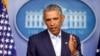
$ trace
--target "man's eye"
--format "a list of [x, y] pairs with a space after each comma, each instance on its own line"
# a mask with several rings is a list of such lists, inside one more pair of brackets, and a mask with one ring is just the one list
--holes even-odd
[[46, 19], [46, 21], [50, 21], [50, 19]]
[[52, 19], [57, 20], [59, 18], [54, 18]]

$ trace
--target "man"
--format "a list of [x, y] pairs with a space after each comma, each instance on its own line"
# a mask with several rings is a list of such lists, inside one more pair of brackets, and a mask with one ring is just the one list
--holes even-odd
[[62, 13], [62, 10], [61, 9], [58, 5], [52, 4], [48, 5], [44, 10], [43, 15], [43, 19], [47, 27], [47, 29], [42, 32], [38, 33], [40, 34], [32, 35], [29, 39], [27, 52], [27, 56], [82, 56], [81, 51], [79, 38], [74, 35], [67, 33], [66, 33], [61, 30], [61, 26], [63, 22], [65, 17], [64, 16]]

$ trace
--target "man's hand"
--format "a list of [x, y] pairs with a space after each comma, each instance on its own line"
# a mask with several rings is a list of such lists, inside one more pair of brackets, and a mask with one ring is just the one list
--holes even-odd
[[69, 48], [71, 52], [72, 56], [74, 53], [75, 55], [77, 51], [76, 47], [77, 49], [77, 42], [75, 36], [74, 37], [71, 33], [70, 35], [69, 44]]

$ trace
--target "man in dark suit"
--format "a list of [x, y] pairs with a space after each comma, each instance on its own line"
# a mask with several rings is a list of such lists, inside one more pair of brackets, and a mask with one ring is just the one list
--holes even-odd
[[43, 19], [47, 27], [47, 29], [42, 32], [39, 33], [35, 35], [33, 35], [29, 38], [27, 52], [27, 56], [82, 56], [81, 50], [81, 46], [79, 38], [77, 36], [67, 33], [65, 33], [65, 32], [61, 30], [61, 26], [63, 22], [65, 17], [64, 16], [62, 13], [62, 10], [61, 9], [58, 5], [52, 4], [48, 5], [44, 10], [43, 15]]

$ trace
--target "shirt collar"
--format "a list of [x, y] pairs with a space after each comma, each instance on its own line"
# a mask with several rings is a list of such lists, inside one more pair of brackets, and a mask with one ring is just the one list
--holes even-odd
[[50, 38], [58, 37], [61, 38], [61, 29], [58, 35], [57, 36], [53, 34], [48, 30], [48, 32], [50, 36]]

